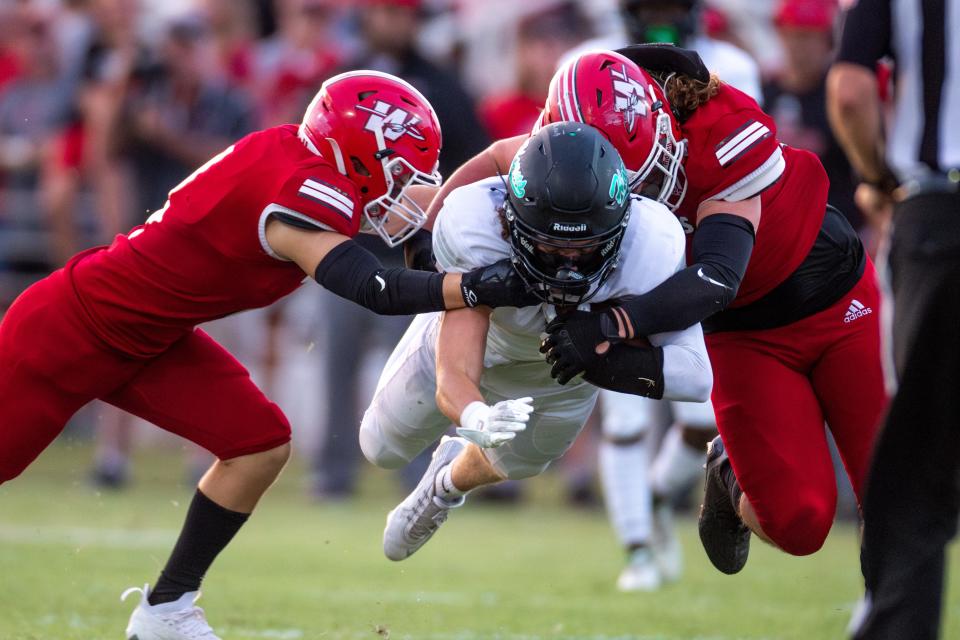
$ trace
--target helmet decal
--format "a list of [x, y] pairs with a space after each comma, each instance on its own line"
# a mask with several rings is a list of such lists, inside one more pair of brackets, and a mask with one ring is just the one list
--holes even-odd
[[626, 198], [629, 191], [628, 181], [625, 169], [621, 164], [619, 170], [614, 173], [611, 179], [609, 190], [609, 195], [611, 199], [615, 201], [618, 205], [622, 205]]
[[413, 115], [401, 108], [384, 101], [378, 100], [372, 109], [362, 105], [356, 105], [357, 109], [370, 114], [364, 126], [365, 130], [372, 132], [382, 131], [384, 138], [394, 142], [404, 135], [409, 135], [415, 139], [421, 141], [425, 139], [417, 127], [420, 122], [419, 116]]
[[526, 189], [527, 182], [522, 173], [520, 166], [520, 158], [522, 154], [522, 150], [515, 157], [512, 162], [509, 172], [509, 180], [512, 191], [517, 198], [524, 198]]
[[624, 126], [628, 133], [632, 134], [636, 128], [638, 121], [638, 116], [646, 116], [648, 112], [648, 104], [644, 97], [643, 87], [635, 80], [628, 75], [626, 64], [622, 64], [619, 70], [614, 66], [610, 66], [614, 95], [614, 110], [623, 114]]

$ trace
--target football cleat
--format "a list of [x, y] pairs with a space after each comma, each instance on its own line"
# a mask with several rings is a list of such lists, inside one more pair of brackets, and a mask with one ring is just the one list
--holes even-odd
[[707, 454], [704, 496], [698, 520], [699, 535], [704, 549], [712, 564], [720, 571], [726, 574], [735, 574], [744, 567], [748, 556], [751, 531], [742, 521], [735, 506], [731, 501], [729, 488], [723, 478], [723, 472], [730, 463], [720, 436], [716, 436], [708, 446]]
[[681, 577], [683, 569], [683, 556], [679, 538], [676, 532], [673, 514], [673, 508], [667, 499], [654, 496], [653, 513], [653, 534], [651, 540], [651, 549], [658, 565], [663, 582], [675, 582]]
[[123, 602], [131, 593], [140, 592], [141, 596], [138, 605], [131, 615], [126, 631], [126, 640], [221, 640], [213, 631], [207, 622], [202, 608], [195, 606], [195, 602], [199, 597], [199, 591], [185, 593], [176, 601], [154, 605], [148, 603], [149, 585], [145, 585], [142, 589], [138, 587], [128, 589], [120, 596]]
[[468, 444], [464, 438], [444, 436], [433, 454], [431, 462], [416, 488], [395, 508], [388, 514], [383, 540], [383, 546], [386, 557], [395, 561], [403, 560], [410, 556], [426, 543], [447, 518], [450, 509], [461, 506], [465, 500], [463, 496], [453, 500], [446, 500], [436, 494], [436, 478], [441, 469], [452, 462]]
[[658, 590], [662, 583], [661, 573], [653, 553], [649, 547], [641, 547], [630, 552], [628, 562], [620, 574], [617, 581], [617, 589], [622, 592], [649, 592]]

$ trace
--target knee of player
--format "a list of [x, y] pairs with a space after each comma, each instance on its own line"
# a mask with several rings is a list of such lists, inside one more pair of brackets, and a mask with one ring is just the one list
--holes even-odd
[[256, 454], [258, 464], [264, 471], [279, 474], [289, 460], [292, 449], [290, 441], [263, 452]]
[[399, 469], [411, 461], [399, 452], [390, 447], [383, 437], [377, 417], [371, 411], [367, 411], [362, 421], [359, 433], [359, 442], [362, 453], [369, 462], [379, 467], [387, 469]]
[[810, 495], [799, 495], [790, 500], [790, 505], [785, 511], [766, 532], [780, 548], [791, 555], [800, 556], [813, 554], [823, 546], [832, 524], [836, 506], [835, 501], [822, 496]]

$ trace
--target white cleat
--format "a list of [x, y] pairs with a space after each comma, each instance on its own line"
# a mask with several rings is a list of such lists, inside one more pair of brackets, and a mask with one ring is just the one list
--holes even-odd
[[651, 592], [659, 589], [662, 582], [659, 568], [653, 554], [649, 548], [644, 547], [631, 552], [628, 562], [617, 579], [617, 588], [622, 592]]
[[428, 541], [446, 519], [450, 508], [461, 506], [464, 502], [464, 497], [449, 501], [437, 496], [435, 487], [437, 474], [443, 467], [452, 462], [467, 445], [467, 441], [459, 437], [443, 437], [433, 454], [432, 461], [418, 485], [401, 503], [388, 514], [383, 540], [384, 553], [389, 560], [400, 561], [409, 557]]
[[144, 585], [143, 589], [136, 587], [125, 590], [121, 596], [121, 601], [125, 600], [131, 593], [141, 592], [140, 602], [131, 615], [126, 631], [126, 640], [221, 640], [207, 623], [203, 610], [194, 604], [199, 597], [200, 591], [186, 593], [176, 601], [151, 606], [148, 601], [149, 585]]
[[668, 501], [664, 500], [653, 507], [653, 533], [651, 545], [663, 582], [675, 582], [681, 578], [683, 570], [683, 557], [682, 548], [675, 527], [672, 508]]

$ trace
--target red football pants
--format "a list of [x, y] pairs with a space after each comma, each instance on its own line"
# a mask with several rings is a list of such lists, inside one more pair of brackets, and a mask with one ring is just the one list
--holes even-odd
[[863, 278], [839, 302], [819, 313], [783, 327], [768, 330], [719, 332], [706, 337], [715, 377], [712, 397], [719, 429], [739, 484], [753, 506], [764, 532], [783, 550], [794, 555], [808, 555], [820, 549], [832, 524], [836, 508], [837, 490], [823, 422], [828, 424], [859, 502], [874, 440], [887, 401], [881, 363], [880, 330], [880, 299], [874, 267], [868, 260]]
[[206, 448], [222, 460], [267, 450], [290, 441], [290, 427], [284, 415], [254, 384], [244, 366], [200, 329], [188, 333], [161, 355], [147, 359], [130, 357], [110, 348], [91, 331], [69, 282], [61, 270], [32, 286], [14, 302], [0, 324], [0, 483], [18, 476], [62, 430], [69, 418], [81, 407], [97, 397]]

